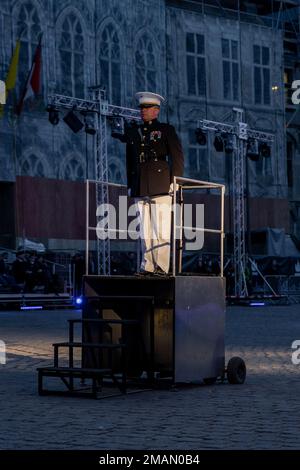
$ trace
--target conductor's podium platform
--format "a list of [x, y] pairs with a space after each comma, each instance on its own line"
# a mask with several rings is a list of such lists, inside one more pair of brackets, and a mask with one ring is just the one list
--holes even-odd
[[[169, 380], [173, 383], [197, 383], [203, 380], [209, 382], [224, 374], [225, 362], [224, 330], [225, 322], [225, 279], [221, 277], [191, 276], [162, 277], [152, 276], [99, 276], [89, 275], [84, 277], [83, 321], [82, 332], [83, 344], [100, 344], [107, 342], [126, 345], [126, 358], [121, 357], [124, 351], [117, 349], [112, 359], [110, 351], [94, 348], [82, 348], [82, 364], [84, 368], [103, 369], [109, 366], [116, 370], [126, 367], [126, 377], [135, 379], [146, 377], [150, 380]], [[94, 318], [102, 321], [91, 322]]]

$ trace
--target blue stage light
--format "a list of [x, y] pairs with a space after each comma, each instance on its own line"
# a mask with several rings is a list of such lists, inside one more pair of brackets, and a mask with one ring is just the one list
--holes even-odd
[[81, 297], [77, 297], [75, 300], [76, 305], [81, 305], [83, 303], [83, 299]]
[[23, 310], [39, 310], [43, 309], [43, 306], [21, 306], [20, 309]]
[[250, 306], [265, 306], [265, 302], [252, 302], [251, 301]]

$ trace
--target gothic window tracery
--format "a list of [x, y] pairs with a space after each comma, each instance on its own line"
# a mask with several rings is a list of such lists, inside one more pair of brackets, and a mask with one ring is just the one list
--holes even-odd
[[18, 84], [23, 87], [31, 67], [35, 51], [42, 33], [39, 16], [37, 10], [31, 2], [27, 1], [21, 5], [18, 17], [17, 26], [17, 36], [20, 40], [20, 48], [18, 74]]
[[31, 153], [24, 159], [20, 166], [20, 174], [25, 176], [42, 177], [46, 177], [45, 165], [43, 163], [39, 157], [38, 157], [33, 153]]
[[84, 180], [85, 176], [85, 174], [84, 167], [81, 161], [75, 156], [72, 156], [68, 159], [67, 159], [62, 168], [61, 175], [62, 179], [76, 181], [80, 181]]
[[108, 101], [117, 105], [121, 105], [121, 56], [119, 35], [113, 25], [110, 22], [104, 29], [101, 34], [100, 43], [99, 61], [100, 65], [100, 76], [101, 84], [106, 87]]
[[61, 92], [66, 95], [84, 98], [84, 39], [83, 30], [80, 21], [74, 12], [71, 12], [64, 20], [61, 27], [59, 46], [59, 51], [61, 74]]
[[157, 79], [156, 74], [156, 62], [154, 46], [152, 41], [147, 34], [143, 34], [139, 40], [137, 46], [135, 54], [136, 70], [136, 90], [149, 90], [153, 91], [156, 90]]

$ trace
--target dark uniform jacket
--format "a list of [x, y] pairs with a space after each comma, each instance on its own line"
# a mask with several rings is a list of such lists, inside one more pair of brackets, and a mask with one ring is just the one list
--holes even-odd
[[127, 184], [131, 191], [131, 196], [136, 197], [151, 196], [168, 194], [170, 185], [173, 181], [173, 176], [182, 176], [184, 168], [184, 158], [180, 140], [173, 126], [165, 123], [160, 123], [157, 119], [138, 125], [126, 126], [124, 135], [119, 137], [122, 142], [126, 142]]

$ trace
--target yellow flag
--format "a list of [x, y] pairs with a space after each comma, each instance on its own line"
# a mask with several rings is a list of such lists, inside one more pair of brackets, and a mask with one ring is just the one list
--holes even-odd
[[11, 60], [6, 81], [6, 89], [7, 91], [11, 90], [15, 87], [17, 75], [19, 59], [20, 44], [20, 40], [17, 40], [16, 46]]

